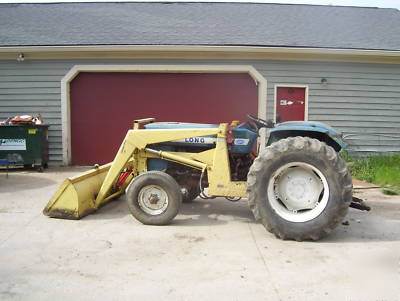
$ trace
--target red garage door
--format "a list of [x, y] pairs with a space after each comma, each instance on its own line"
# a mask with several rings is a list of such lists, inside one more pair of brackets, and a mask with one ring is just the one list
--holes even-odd
[[72, 82], [70, 86], [71, 112], [71, 129], [72, 165], [101, 164], [112, 161], [126, 133], [132, 126], [133, 120], [150, 117], [154, 117], [159, 121], [174, 121], [212, 123], [227, 122], [234, 120], [246, 120], [246, 114], [257, 114], [258, 93], [257, 87], [253, 79], [248, 74], [192, 74], [158, 73], [122, 73], [109, 72], [105, 73], [81, 72]]

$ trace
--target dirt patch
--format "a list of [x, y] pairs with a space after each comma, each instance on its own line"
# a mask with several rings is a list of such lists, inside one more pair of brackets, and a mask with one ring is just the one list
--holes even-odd
[[353, 181], [353, 188], [356, 189], [364, 189], [379, 188], [379, 186], [375, 184], [370, 183], [353, 178], [352, 183]]

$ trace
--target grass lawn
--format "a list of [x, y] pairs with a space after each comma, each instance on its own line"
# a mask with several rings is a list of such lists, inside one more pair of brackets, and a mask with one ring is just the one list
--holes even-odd
[[376, 184], [384, 188], [384, 193], [389, 194], [400, 194], [400, 154], [392, 155], [384, 155], [362, 158], [357, 158], [353, 159], [346, 154], [343, 154], [343, 158], [349, 163], [352, 174], [357, 179]]

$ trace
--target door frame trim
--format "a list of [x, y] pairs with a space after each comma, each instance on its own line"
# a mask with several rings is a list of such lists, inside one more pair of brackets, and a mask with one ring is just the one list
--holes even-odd
[[309, 87], [308, 85], [298, 84], [275, 84], [274, 87], [274, 115], [273, 119], [276, 124], [277, 110], [277, 89], [281, 87], [285, 88], [286, 87], [301, 88], [305, 88], [305, 100], [304, 117], [304, 121], [308, 121], [308, 116], [309, 108], [308, 110], [309, 104]]
[[[247, 73], [253, 78], [258, 88], [258, 118], [267, 119], [267, 81], [252, 65], [74, 65], [61, 80], [61, 117], [62, 139], [62, 149], [63, 165], [71, 165], [71, 122], [70, 99], [70, 84], [75, 77], [81, 72], [131, 72], [174, 73]], [[266, 143], [266, 132], [263, 128], [260, 132], [260, 148], [263, 149]]]

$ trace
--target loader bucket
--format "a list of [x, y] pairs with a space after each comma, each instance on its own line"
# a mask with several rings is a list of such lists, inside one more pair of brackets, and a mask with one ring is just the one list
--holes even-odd
[[54, 218], [73, 219], [79, 219], [91, 213], [96, 210], [98, 206], [95, 205], [95, 200], [107, 173], [111, 166], [111, 162], [89, 171], [83, 173], [83, 174], [66, 179], [48, 203], [43, 212], [43, 214]]

